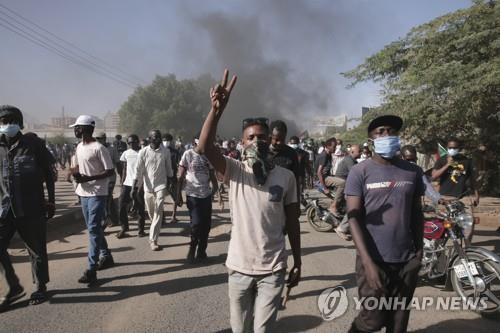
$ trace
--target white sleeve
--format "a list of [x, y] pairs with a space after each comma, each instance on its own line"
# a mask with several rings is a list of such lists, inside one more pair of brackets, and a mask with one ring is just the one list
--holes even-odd
[[137, 160], [136, 171], [136, 179], [140, 181], [141, 180], [143, 179], [144, 170], [145, 168], [144, 157], [145, 153], [145, 149], [141, 149], [138, 154]]

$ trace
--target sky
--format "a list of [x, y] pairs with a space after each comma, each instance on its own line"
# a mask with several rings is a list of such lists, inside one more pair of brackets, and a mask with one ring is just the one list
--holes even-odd
[[[469, 6], [470, 0], [309, 0], [247, 0], [177, 0], [85, 0], [0, 0], [0, 104], [17, 105], [29, 119], [49, 123], [49, 117], [60, 116], [63, 106], [67, 115], [91, 114], [103, 117], [108, 111], [116, 112], [138, 85], [147, 85], [158, 75], [175, 74], [179, 79], [194, 78], [206, 72], [219, 79], [225, 66], [238, 75], [238, 83], [232, 97], [248, 117], [262, 114], [246, 114], [250, 110], [277, 110], [275, 116], [298, 122], [320, 116], [334, 116], [346, 114], [350, 117], [360, 116], [362, 106], [377, 106], [381, 101], [378, 85], [371, 83], [362, 83], [351, 89], [346, 89], [348, 82], [339, 74], [351, 69], [392, 41], [405, 36], [411, 28], [452, 11]], [[105, 68], [128, 78], [124, 85], [64, 59], [6, 29], [24, 22], [7, 9], [12, 10], [89, 54], [106, 62]]]

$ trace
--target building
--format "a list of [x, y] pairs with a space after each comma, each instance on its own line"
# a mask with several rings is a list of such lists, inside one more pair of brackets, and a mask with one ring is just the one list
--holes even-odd
[[76, 121], [76, 117], [70, 117], [72, 116], [68, 117], [55, 117], [51, 118], [51, 126], [55, 128], [67, 128]]
[[119, 127], [120, 117], [119, 119], [119, 114], [117, 113], [108, 112], [104, 117], [104, 128], [107, 130], [117, 130]]
[[342, 133], [347, 131], [347, 127], [348, 119], [346, 114], [338, 116], [332, 117], [318, 117], [313, 120], [311, 131], [310, 131], [313, 136], [323, 136], [329, 133]]

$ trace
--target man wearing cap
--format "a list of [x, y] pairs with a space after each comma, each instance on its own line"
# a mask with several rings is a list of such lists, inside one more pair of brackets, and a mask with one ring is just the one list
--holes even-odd
[[114, 263], [113, 258], [107, 244], [101, 224], [105, 214], [105, 210], [108, 193], [108, 186], [109, 178], [114, 174], [113, 165], [110, 155], [107, 149], [93, 137], [95, 122], [92, 117], [86, 115], [82, 115], [77, 118], [75, 124], [71, 125], [77, 138], [82, 140], [78, 145], [76, 149], [76, 164], [73, 176], [77, 184], [76, 193], [81, 199], [82, 210], [87, 227], [89, 235], [88, 269], [84, 271], [82, 277], [77, 281], [90, 285], [97, 281], [96, 270], [111, 267]]
[[[53, 217], [55, 212], [55, 195], [53, 174], [51, 168], [51, 157], [42, 140], [35, 136], [25, 136], [20, 131], [23, 127], [23, 116], [20, 110], [13, 106], [5, 105], [0, 107], [0, 167], [2, 171], [0, 175], [0, 271], [7, 282], [8, 292], [4, 297], [0, 297], [0, 312], [6, 309], [10, 304], [24, 295], [24, 289], [20, 284], [13, 267], [7, 250], [13, 235], [17, 232], [25, 244], [32, 264], [33, 281], [36, 285], [36, 290], [31, 294], [30, 304], [38, 304], [45, 301], [47, 296], [46, 284], [49, 282], [48, 263], [46, 244], [46, 220]], [[48, 202], [44, 197], [44, 181], [48, 195]]]
[[417, 282], [423, 246], [423, 217], [419, 198], [425, 193], [422, 181], [422, 170], [409, 162], [399, 159], [396, 155], [400, 148], [398, 133], [403, 124], [402, 119], [396, 116], [388, 115], [376, 118], [369, 124], [368, 133], [374, 144], [374, 154], [372, 158], [352, 167], [347, 178], [345, 190], [351, 234], [356, 245], [357, 253], [355, 269], [359, 298], [392, 298], [392, 302], [398, 302], [399, 306], [392, 310], [365, 308], [365, 303], [351, 326], [350, 332], [374, 332], [386, 326], [386, 332], [405, 332], [409, 318], [409, 310], [405, 310], [405, 306], [411, 301]]
[[158, 239], [160, 234], [161, 225], [163, 218], [163, 206], [169, 180], [172, 181], [173, 173], [170, 154], [169, 150], [162, 145], [162, 138], [160, 130], [152, 130], [149, 134], [149, 140], [150, 144], [142, 149], [139, 153], [137, 160], [136, 175], [137, 178], [134, 183], [134, 187], [138, 187], [138, 181], [142, 179], [143, 183], [146, 209], [151, 221], [149, 236], [150, 246], [153, 251], [159, 251]]

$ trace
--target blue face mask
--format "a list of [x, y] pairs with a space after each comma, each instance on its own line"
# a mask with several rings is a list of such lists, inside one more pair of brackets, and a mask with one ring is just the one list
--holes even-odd
[[17, 135], [20, 130], [20, 126], [17, 124], [3, 124], [5, 125], [0, 125], [0, 134], [4, 134], [7, 136], [12, 138], [13, 137]]
[[398, 136], [386, 136], [384, 137], [376, 138], [374, 141], [374, 145], [375, 153], [384, 158], [389, 159], [393, 158], [400, 149], [400, 140]]

